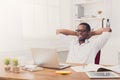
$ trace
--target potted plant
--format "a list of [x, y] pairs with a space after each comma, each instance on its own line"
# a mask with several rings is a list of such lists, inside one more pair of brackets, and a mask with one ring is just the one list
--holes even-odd
[[12, 66], [13, 64], [12, 68], [12, 72], [15, 73], [19, 73], [19, 72], [18, 59], [16, 58], [15, 57], [12, 61]]
[[10, 59], [8, 58], [6, 58], [4, 59], [5, 71], [9, 72], [11, 68], [9, 64], [10, 64]]

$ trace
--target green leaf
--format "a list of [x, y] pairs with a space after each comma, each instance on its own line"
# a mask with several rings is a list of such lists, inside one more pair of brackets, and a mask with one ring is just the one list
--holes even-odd
[[9, 65], [10, 63], [10, 59], [9, 58], [5, 58], [4, 61], [4, 62], [5, 65]]
[[17, 66], [18, 64], [18, 60], [19, 59], [15, 58], [11, 61], [13, 61], [13, 66]]

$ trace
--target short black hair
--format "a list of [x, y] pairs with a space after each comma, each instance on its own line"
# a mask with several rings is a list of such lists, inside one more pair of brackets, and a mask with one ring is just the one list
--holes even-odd
[[85, 25], [86, 26], [86, 30], [89, 31], [91, 31], [91, 28], [89, 24], [87, 23], [80, 23], [79, 26], [81, 25]]

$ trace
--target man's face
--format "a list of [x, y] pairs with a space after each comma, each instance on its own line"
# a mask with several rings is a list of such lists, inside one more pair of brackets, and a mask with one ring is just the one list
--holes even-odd
[[89, 33], [90, 32], [86, 30], [86, 26], [84, 25], [79, 25], [76, 30], [79, 40], [80, 41], [85, 41], [86, 38], [87, 40]]

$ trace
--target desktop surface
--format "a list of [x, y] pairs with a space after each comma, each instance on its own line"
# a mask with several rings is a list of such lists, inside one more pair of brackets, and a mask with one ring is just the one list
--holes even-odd
[[[67, 68], [63, 70], [71, 71], [71, 74], [66, 75], [56, 74], [56, 70], [54, 69], [49, 69], [45, 68], [42, 70], [34, 72], [24, 71], [26, 70], [21, 70], [20, 73], [15, 73], [5, 72], [3, 67], [4, 66], [0, 65], [1, 70], [0, 71], [0, 80], [67, 80], [65, 79], [70, 80], [91, 80], [86, 74], [85, 72], [76, 72], [71, 69], [72, 68]], [[120, 80], [120, 79], [108, 79], [111, 80]], [[93, 79], [96, 80], [102, 80], [100, 79]], [[104, 80], [109, 80], [107, 79], [101, 79]], [[80, 67], [80, 64], [76, 64], [79, 65]]]

